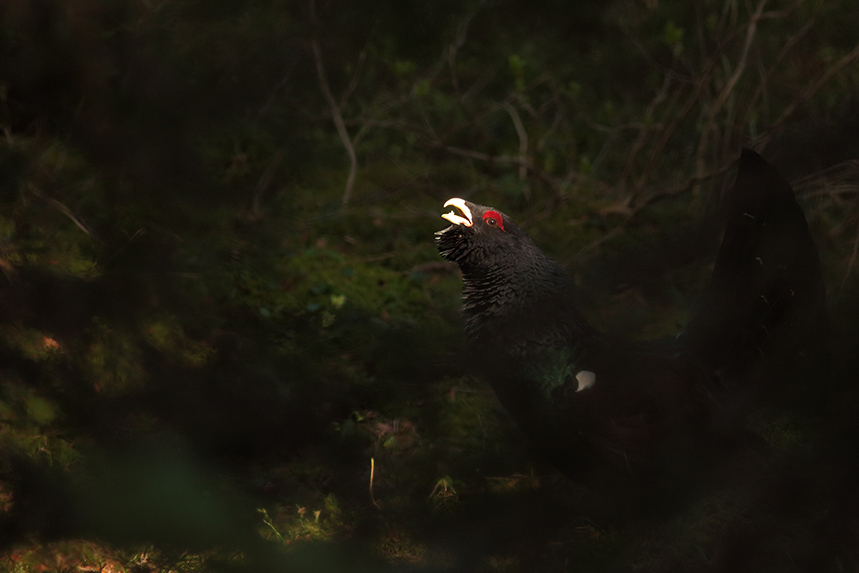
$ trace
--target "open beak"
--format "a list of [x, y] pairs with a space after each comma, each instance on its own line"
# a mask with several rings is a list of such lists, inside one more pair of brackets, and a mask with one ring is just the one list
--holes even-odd
[[471, 227], [473, 223], [472, 215], [464, 200], [460, 198], [450, 198], [444, 205], [444, 207], [452, 206], [459, 210], [464, 216], [459, 216], [454, 210], [440, 216], [454, 224], [460, 224], [467, 227]]

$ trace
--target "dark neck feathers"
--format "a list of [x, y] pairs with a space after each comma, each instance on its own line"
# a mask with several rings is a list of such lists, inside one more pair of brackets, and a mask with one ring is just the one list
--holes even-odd
[[473, 342], [498, 346], [497, 350], [515, 352], [573, 343], [594, 333], [593, 329], [575, 309], [571, 282], [566, 272], [531, 243], [514, 257], [493, 257], [492, 263], [463, 269], [463, 309], [468, 333]]

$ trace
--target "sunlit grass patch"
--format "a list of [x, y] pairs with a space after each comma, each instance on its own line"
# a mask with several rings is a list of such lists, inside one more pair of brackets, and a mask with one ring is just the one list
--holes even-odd
[[274, 516], [270, 515], [267, 509], [263, 508], [258, 509], [263, 524], [260, 530], [261, 535], [268, 539], [274, 540], [286, 546], [303, 541], [330, 539], [338, 533], [343, 533], [346, 529], [338, 499], [334, 494], [328, 494], [317, 507], [296, 505], [292, 508], [280, 507]]
[[242, 558], [240, 554], [217, 551], [196, 552], [178, 549], [159, 549], [152, 546], [118, 548], [93, 540], [70, 539], [57, 542], [37, 543], [17, 546], [0, 555], [0, 569], [6, 573], [62, 572], [137, 573], [202, 573], [209, 570], [212, 563], [224, 564], [241, 562]]

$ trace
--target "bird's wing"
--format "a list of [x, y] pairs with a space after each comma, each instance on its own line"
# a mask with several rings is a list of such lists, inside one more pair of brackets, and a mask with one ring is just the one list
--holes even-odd
[[797, 360], [811, 360], [810, 356], [825, 352], [826, 319], [824, 305], [825, 291], [817, 249], [811, 237], [805, 217], [788, 182], [756, 152], [744, 149], [740, 157], [736, 183], [728, 198], [728, 219], [722, 243], [718, 253], [711, 283], [706, 291], [699, 311], [676, 340], [681, 353], [714, 370], [726, 373], [725, 378], [741, 385], [758, 384], [763, 377], [774, 380], [794, 367]]

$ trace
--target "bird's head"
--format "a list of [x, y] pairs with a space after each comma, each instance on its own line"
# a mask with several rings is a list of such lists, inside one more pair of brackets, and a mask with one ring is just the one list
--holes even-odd
[[444, 203], [445, 208], [452, 207], [451, 211], [441, 216], [452, 224], [445, 229], [437, 232], [435, 236], [438, 250], [442, 257], [449, 261], [457, 263], [464, 272], [501, 264], [506, 260], [521, 259], [524, 254], [533, 252], [536, 248], [529, 236], [506, 215], [494, 208], [478, 205], [459, 198], [453, 198]]
[[472, 340], [486, 342], [495, 350], [502, 348], [507, 352], [517, 351], [529, 345], [542, 346], [556, 344], [573, 329], [590, 333], [590, 326], [575, 312], [571, 285], [566, 272], [543, 253], [526, 233], [507, 216], [496, 209], [453, 198], [444, 205], [454, 208], [441, 216], [452, 224], [435, 234], [437, 248], [442, 257], [457, 264], [462, 272], [463, 284], [463, 309], [466, 320], [465, 326]]

